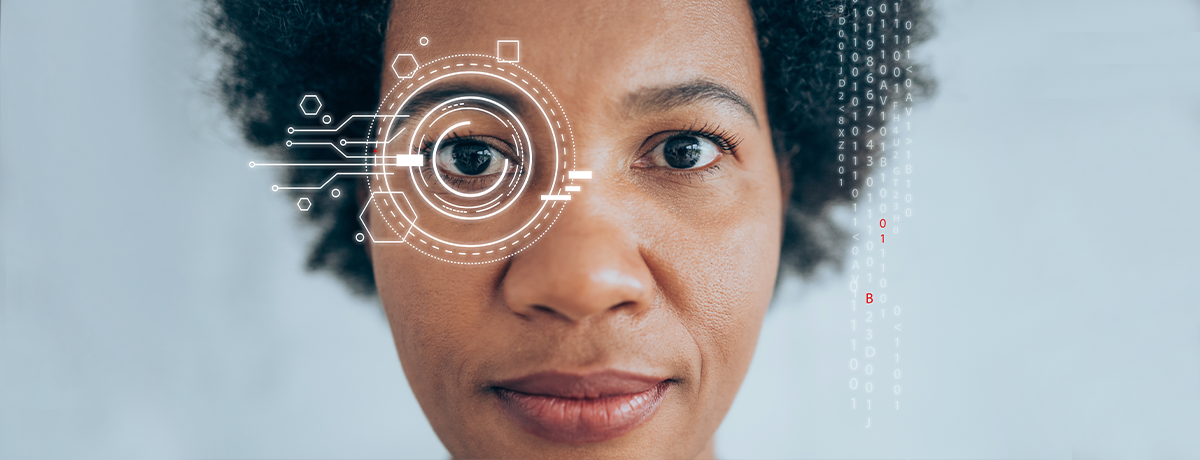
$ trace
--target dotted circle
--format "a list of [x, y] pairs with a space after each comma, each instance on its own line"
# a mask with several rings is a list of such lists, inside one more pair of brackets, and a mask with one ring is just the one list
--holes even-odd
[[[538, 109], [533, 118], [539, 123], [545, 123], [556, 147], [538, 146], [542, 149], [551, 149], [555, 159], [541, 167], [553, 167], [554, 173], [549, 175], [550, 188], [528, 192], [556, 195], [566, 194], [564, 187], [569, 180], [566, 173], [575, 166], [573, 131], [560, 102], [540, 79], [515, 63], [498, 63], [493, 55], [461, 54], [435, 60], [420, 66], [411, 78], [401, 80], [387, 92], [377, 111], [379, 124], [372, 120], [370, 132], [377, 139], [387, 136], [386, 129], [395, 118], [389, 116], [401, 113], [404, 100], [435, 81], [461, 72], [498, 78], [519, 88]], [[395, 235], [405, 235], [403, 242], [434, 259], [459, 264], [473, 265], [495, 262], [521, 252], [536, 243], [557, 220], [567, 202], [554, 200], [544, 201], [537, 212], [522, 227], [505, 238], [483, 244], [442, 244], [453, 249], [446, 249], [428, 241], [422, 235], [438, 240], [415, 224], [401, 232], [391, 223], [380, 206], [371, 200], [376, 213]], [[368, 174], [368, 186], [371, 193], [383, 192], [386, 197], [392, 192], [386, 175], [381, 179]], [[379, 157], [386, 149], [366, 147], [367, 156], [375, 155], [373, 164], [386, 166]], [[370, 171], [371, 167], [366, 165], [365, 170]], [[501, 246], [494, 249], [488, 245]]]

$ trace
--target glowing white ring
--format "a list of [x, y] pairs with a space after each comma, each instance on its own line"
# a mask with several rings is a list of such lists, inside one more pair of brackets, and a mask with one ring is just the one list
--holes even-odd
[[[444, 117], [452, 113], [465, 110], [471, 110], [484, 113], [496, 119], [501, 125], [512, 128], [509, 123], [506, 122], [498, 116], [490, 111], [475, 107], [460, 107], [444, 112], [431, 122], [430, 125], [436, 124]], [[475, 209], [484, 207], [491, 203], [491, 201], [482, 205], [472, 206], [465, 206], [450, 202], [434, 194], [436, 198], [453, 207], [465, 209]], [[433, 163], [435, 174], [437, 171], [437, 165], [436, 156], [438, 151], [437, 147], [445, 136], [446, 132], [443, 132], [435, 145], [432, 155], [434, 155]], [[435, 176], [443, 186], [458, 195], [468, 197], [476, 197], [482, 195], [474, 194], [464, 195], [449, 187], [445, 183], [441, 181], [440, 176]], [[497, 184], [502, 181], [508, 168], [507, 159], [505, 159], [505, 168], [500, 178], [497, 179]], [[522, 152], [519, 141], [515, 146], [519, 156]], [[466, 122], [455, 125], [451, 129], [471, 123]], [[481, 193], [485, 194], [497, 187], [494, 186]], [[515, 179], [521, 174], [516, 174], [513, 179]], [[424, 182], [424, 177], [422, 176], [423, 183], [428, 184]], [[516, 139], [515, 134], [512, 138]]]
[[481, 109], [477, 107], [460, 107], [442, 113], [441, 115], [430, 123], [432, 125], [437, 123], [444, 117], [452, 113], [464, 110], [472, 110], [482, 112], [491, 116], [504, 125], [509, 126], [504, 120], [497, 116], [493, 113], [489, 111]]
[[[482, 220], [500, 214], [517, 201], [527, 186], [532, 175], [534, 152], [531, 144], [527, 149], [529, 160], [525, 162], [527, 166], [523, 172], [525, 176], [515, 196], [509, 200], [499, 209], [489, 214], [481, 216], [465, 216], [452, 214], [435, 205], [425, 194], [421, 187], [416, 187], [419, 196], [432, 208], [438, 212], [449, 217], [462, 220]], [[480, 100], [501, 108], [513, 120], [520, 129], [525, 139], [531, 139], [521, 120], [506, 106], [489, 98], [478, 96], [460, 96], [442, 102], [429, 110], [416, 126], [425, 126], [429, 117], [435, 113], [439, 107], [462, 100]], [[438, 80], [459, 74], [457, 73], [444, 75], [431, 80], [409, 94], [408, 98], [397, 108], [397, 114], [402, 110], [412, 96], [419, 93], [422, 89]], [[418, 231], [445, 244], [466, 247], [478, 247], [483, 245], [468, 245], [444, 241], [417, 227], [413, 227]], [[555, 174], [552, 178], [549, 190], [553, 190], [557, 180], [558, 159], [557, 154], [558, 141], [554, 138], [555, 158]], [[504, 78], [481, 72], [464, 71], [459, 73], [479, 74], [494, 77], [511, 84], [527, 94], [522, 88]], [[416, 138], [422, 129], [414, 129], [409, 142], [409, 152], [415, 144]], [[417, 178], [414, 167], [409, 167], [410, 176], [415, 186]], [[503, 241], [518, 233], [531, 223], [533, 219], [511, 235], [496, 241]], [[384, 176], [383, 181], [390, 193], [392, 190], [389, 178]], [[553, 133], [553, 125], [548, 117], [542, 109], [548, 125]], [[543, 211], [547, 203], [543, 203], [535, 217]], [[387, 144], [383, 144], [385, 157]], [[390, 132], [391, 124], [385, 132]], [[393, 124], [396, 117], [392, 117]]]
[[446, 204], [457, 208], [466, 209], [476, 209], [485, 207], [494, 203], [503, 196], [498, 196], [485, 204], [473, 206], [464, 206], [449, 202], [442, 198], [435, 193], [433, 197], [437, 198]]
[[[559, 156], [559, 140], [557, 135], [562, 136], [555, 129], [555, 125], [547, 114], [546, 109], [542, 104], [537, 103], [537, 99], [524, 88], [511, 81], [504, 77], [484, 72], [474, 71], [462, 71], [445, 74], [441, 76], [430, 80], [408, 95], [408, 97], [400, 104], [395, 113], [398, 114], [412, 97], [429, 85], [437, 81], [447, 77], [464, 74], [472, 74], [495, 78], [505, 82], [521, 91], [524, 94], [532, 101], [534, 101], [536, 106], [542, 114], [546, 122], [551, 134], [551, 140], [553, 144], [554, 160], [554, 172], [551, 176], [551, 183], [548, 191], [553, 192], [557, 184], [559, 177], [559, 166], [558, 162]], [[547, 206], [551, 206], [556, 203], [543, 202], [533, 217], [516, 231], [505, 237], [489, 243], [473, 245], [454, 243], [442, 240], [434, 236], [414, 225], [412, 228], [434, 240], [444, 244], [460, 247], [471, 248], [485, 247], [490, 245], [499, 244], [514, 237], [527, 228], [546, 210]], [[460, 217], [446, 213], [433, 204], [420, 192], [421, 188], [417, 187], [418, 192], [427, 203], [436, 210], [451, 217]], [[514, 114], [513, 118], [520, 127], [523, 132], [528, 136], [523, 124]], [[389, 117], [388, 124], [388, 129], [382, 132], [390, 132], [390, 128], [397, 120], [393, 117]], [[391, 190], [390, 181], [386, 175], [382, 178], [389, 191]], [[520, 189], [522, 193], [528, 182], [528, 176]], [[511, 116], [513, 114], [504, 105], [496, 104], [505, 109]], [[386, 156], [387, 143], [382, 146]], [[415, 246], [412, 247], [424, 253], [425, 251]], [[428, 255], [444, 260], [433, 254], [425, 253]], [[514, 248], [514, 252], [519, 252], [519, 249]], [[412, 172], [410, 167], [410, 179], [412, 176]], [[384, 169], [386, 170], [387, 165], [383, 164]], [[472, 62], [472, 66], [477, 65]], [[564, 148], [563, 153], [567, 153]], [[517, 175], [513, 175], [515, 180]], [[492, 67], [486, 65], [484, 67]], [[413, 244], [409, 242], [410, 246]], [[408, 86], [411, 88], [411, 84]], [[410, 141], [410, 147], [412, 145]]]

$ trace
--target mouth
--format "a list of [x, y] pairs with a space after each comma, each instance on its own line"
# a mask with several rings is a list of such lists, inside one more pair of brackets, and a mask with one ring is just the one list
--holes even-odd
[[613, 439], [632, 431], [652, 416], [664, 398], [672, 380], [611, 370], [584, 375], [544, 372], [496, 383], [491, 388], [496, 396], [499, 407], [506, 417], [531, 434], [550, 441], [573, 444], [595, 443]]

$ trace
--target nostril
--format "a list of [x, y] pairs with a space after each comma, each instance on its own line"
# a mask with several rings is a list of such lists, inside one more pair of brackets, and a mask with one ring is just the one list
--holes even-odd
[[617, 310], [628, 307], [632, 309], [637, 307], [637, 303], [632, 301], [626, 301], [612, 307], [611, 310]]

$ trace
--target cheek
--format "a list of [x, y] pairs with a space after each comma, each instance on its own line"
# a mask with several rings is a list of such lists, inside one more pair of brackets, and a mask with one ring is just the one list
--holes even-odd
[[669, 302], [675, 306], [698, 341], [706, 342], [711, 351], [722, 356], [739, 356], [752, 351], [763, 314], [770, 301], [777, 273], [780, 235], [778, 219], [764, 221], [757, 219], [708, 229], [702, 241], [676, 240], [676, 244], [666, 244], [662, 251], [661, 265], [669, 267], [657, 281]]
[[459, 381], [465, 378], [455, 373], [467, 357], [479, 354], [478, 348], [487, 346], [487, 338], [478, 333], [488, 329], [480, 327], [489, 305], [494, 305], [494, 288], [499, 266], [468, 267], [434, 261], [407, 246], [393, 245], [374, 252], [373, 262], [380, 299], [386, 312], [398, 353], [406, 375], [415, 392], [431, 395], [444, 394], [433, 390], [438, 382]]
[[701, 213], [681, 213], [649, 219], [643, 216], [642, 222], [654, 222], [643, 229], [653, 237], [646, 239], [646, 257], [661, 293], [699, 348], [703, 375], [708, 389], [722, 394], [717, 398], [731, 400], [752, 358], [764, 315], [773, 294], [778, 268], [782, 234], [782, 204], [778, 181], [753, 180], [752, 177], [777, 177], [772, 168], [763, 168], [761, 172], [747, 176], [730, 196], [736, 197], [730, 202]]

